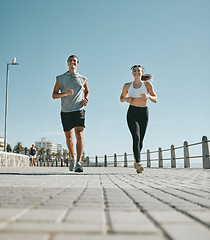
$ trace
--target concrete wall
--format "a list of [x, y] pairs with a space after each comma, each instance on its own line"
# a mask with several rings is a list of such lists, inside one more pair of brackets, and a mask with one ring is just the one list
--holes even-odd
[[0, 150], [0, 167], [26, 167], [30, 166], [30, 163], [29, 156], [24, 155], [20, 154], [13, 153], [1, 152]]

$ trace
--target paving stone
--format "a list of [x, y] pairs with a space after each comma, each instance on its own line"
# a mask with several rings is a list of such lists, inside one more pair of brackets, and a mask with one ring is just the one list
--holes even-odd
[[172, 210], [168, 211], [148, 211], [148, 213], [151, 217], [155, 219], [155, 221], [161, 224], [168, 223], [189, 223], [187, 224], [195, 222], [194, 221], [193, 219], [181, 213], [176, 211], [177, 210]]
[[210, 225], [210, 210], [197, 211], [193, 210], [194, 211], [187, 211], [188, 213], [204, 222]]
[[137, 233], [139, 234], [116, 234], [100, 235], [84, 234], [86, 235], [63, 234], [55, 234], [52, 239], [53, 240], [70, 240], [68, 239], [77, 240], [137, 240], [141, 239], [146, 240], [162, 240], [166, 239], [164, 238], [159, 234], [143, 234]]
[[13, 231], [18, 232], [16, 231], [23, 232], [23, 231], [27, 233], [29, 232], [34, 233], [54, 233], [58, 232], [63, 233], [67, 232], [68, 233], [96, 233], [104, 233], [104, 228], [105, 226], [99, 223], [90, 223], [84, 222], [86, 223], [80, 222], [82, 223], [73, 222], [70, 224], [67, 222], [57, 223], [37, 222], [15, 222], [17, 223], [12, 223], [8, 225], [5, 229], [5, 230], [13, 232]]
[[205, 240], [209, 240], [210, 236], [210, 230], [207, 228], [197, 223], [191, 224], [175, 223], [177, 224], [163, 224], [163, 227], [168, 234], [174, 239], [179, 240], [196, 240], [200, 239]]
[[105, 225], [105, 215], [104, 211], [101, 211], [100, 209], [96, 211], [93, 211], [89, 209], [85, 211], [73, 209], [68, 214], [65, 219], [65, 221], [70, 222], [87, 223], [100, 223]]
[[53, 222], [54, 221], [59, 217], [62, 212], [61, 213], [60, 209], [56, 210], [54, 209], [33, 209], [31, 210], [19, 219], [19, 221], [32, 221], [30, 222], [37, 221], [41, 222], [43, 221], [47, 222], [49, 221]]
[[45, 240], [49, 239], [49, 235], [48, 234], [44, 234], [34, 233], [33, 234], [29, 233], [21, 233], [15, 232], [17, 233], [5, 232], [1, 232], [0, 235], [0, 239], [3, 240], [30, 240], [28, 239], [33, 240]]
[[0, 222], [11, 218], [12, 217], [18, 214], [19, 213], [20, 213], [25, 209], [23, 208], [20, 209], [19, 207], [18, 209], [16, 208], [4, 209], [6, 208], [0, 208]]

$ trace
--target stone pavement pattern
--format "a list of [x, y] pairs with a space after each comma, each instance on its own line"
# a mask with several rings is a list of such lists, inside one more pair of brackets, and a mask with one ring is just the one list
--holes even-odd
[[0, 168], [0, 240], [65, 240], [69, 239], [74, 240], [107, 240], [130, 240], [134, 239], [157, 240], [165, 239], [184, 240], [201, 240], [210, 239], [210, 171], [201, 169], [146, 169], [143, 174], [137, 175], [133, 168], [116, 168], [112, 167], [104, 168], [85, 168], [83, 173], [68, 172], [68, 168], [28, 167], [24, 168]]

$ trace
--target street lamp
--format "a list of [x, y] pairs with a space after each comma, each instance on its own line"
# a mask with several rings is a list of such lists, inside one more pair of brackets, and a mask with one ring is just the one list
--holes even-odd
[[4, 141], [4, 150], [6, 153], [6, 136], [7, 120], [7, 109], [8, 93], [8, 83], [9, 69], [9, 65], [19, 65], [19, 63], [16, 63], [16, 59], [15, 57], [12, 61], [12, 63], [7, 63], [7, 67], [6, 82], [6, 92], [5, 107], [5, 126]]

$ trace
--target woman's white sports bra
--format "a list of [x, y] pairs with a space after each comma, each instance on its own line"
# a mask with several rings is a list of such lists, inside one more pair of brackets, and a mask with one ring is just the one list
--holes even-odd
[[133, 86], [134, 82], [133, 81], [130, 85], [129, 89], [128, 90], [128, 97], [136, 98], [140, 98], [141, 93], [149, 94], [148, 93], [148, 91], [147, 90], [144, 82], [142, 82], [142, 84], [140, 88], [134, 88]]

